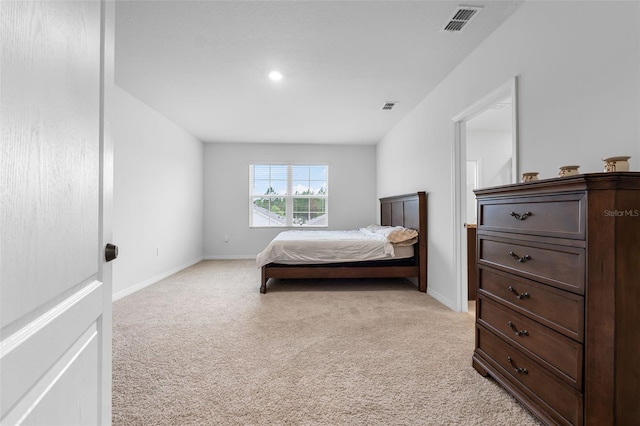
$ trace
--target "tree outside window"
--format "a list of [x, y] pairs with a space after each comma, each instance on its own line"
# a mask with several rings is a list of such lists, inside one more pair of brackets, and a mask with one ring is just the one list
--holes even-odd
[[328, 165], [290, 165], [250, 164], [251, 202], [250, 227], [282, 227], [286, 226], [317, 227], [328, 227], [327, 201], [328, 197]]

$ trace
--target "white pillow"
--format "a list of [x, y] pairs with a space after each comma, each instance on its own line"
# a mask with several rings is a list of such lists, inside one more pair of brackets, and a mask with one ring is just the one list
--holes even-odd
[[416, 230], [402, 227], [400, 226], [389, 226], [373, 225], [369, 225], [366, 229], [377, 234], [385, 236], [389, 242], [394, 243], [401, 243], [410, 241], [418, 237], [418, 233]]
[[397, 243], [392, 243], [392, 245], [396, 247], [411, 246], [417, 243], [418, 239], [417, 237], [411, 239]]

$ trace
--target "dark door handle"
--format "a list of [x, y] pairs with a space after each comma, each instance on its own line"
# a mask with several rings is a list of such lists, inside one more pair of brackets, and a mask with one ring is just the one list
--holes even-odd
[[107, 243], [105, 249], [105, 258], [106, 262], [110, 262], [118, 257], [118, 248], [115, 244]]

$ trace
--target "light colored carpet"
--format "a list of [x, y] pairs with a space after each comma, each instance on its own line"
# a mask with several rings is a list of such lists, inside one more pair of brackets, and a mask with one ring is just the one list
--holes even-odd
[[474, 318], [469, 314], [452, 312], [406, 280], [270, 280], [267, 295], [259, 294], [259, 273], [253, 261], [204, 261], [113, 304], [113, 425], [535, 425], [540, 424], [491, 379], [481, 377], [470, 365], [474, 345]]

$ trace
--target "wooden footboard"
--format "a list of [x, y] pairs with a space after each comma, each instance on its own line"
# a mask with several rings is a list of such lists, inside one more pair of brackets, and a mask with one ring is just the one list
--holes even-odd
[[262, 293], [266, 293], [266, 284], [269, 278], [296, 278], [300, 279], [323, 278], [335, 279], [356, 278], [400, 278], [415, 277], [419, 278], [419, 268], [417, 265], [405, 266], [379, 266], [365, 267], [351, 266], [347, 267], [335, 266], [318, 267], [318, 266], [311, 267], [273, 266], [267, 265], [262, 267], [262, 277], [260, 291]]
[[424, 191], [419, 193], [384, 198], [380, 198], [381, 212], [381, 224], [387, 226], [401, 226], [418, 230], [418, 241], [414, 247], [414, 262], [409, 265], [399, 265], [391, 263], [385, 265], [384, 260], [372, 267], [370, 263], [363, 263], [361, 267], [352, 263], [347, 266], [333, 264], [329, 266], [289, 265], [266, 265], [261, 268], [261, 281], [260, 292], [264, 294], [267, 290], [267, 281], [271, 278], [387, 278], [417, 278], [419, 291], [426, 292], [427, 286], [427, 195]]

